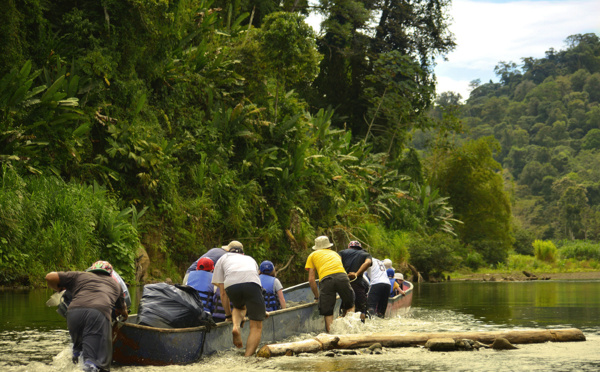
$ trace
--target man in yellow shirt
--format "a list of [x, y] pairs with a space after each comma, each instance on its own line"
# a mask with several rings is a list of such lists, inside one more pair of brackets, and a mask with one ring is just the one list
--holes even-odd
[[[320, 315], [324, 315], [326, 330], [329, 334], [333, 316], [337, 295], [338, 293], [342, 301], [341, 308], [343, 317], [349, 311], [354, 312], [354, 293], [350, 285], [350, 281], [343, 266], [341, 258], [338, 253], [329, 248], [334, 245], [329, 241], [328, 236], [320, 236], [315, 239], [315, 245], [311, 248], [315, 251], [308, 256], [305, 268], [309, 273], [308, 279], [315, 298], [318, 302], [319, 310]], [[319, 278], [319, 285], [316, 284], [316, 278], [317, 274]]]

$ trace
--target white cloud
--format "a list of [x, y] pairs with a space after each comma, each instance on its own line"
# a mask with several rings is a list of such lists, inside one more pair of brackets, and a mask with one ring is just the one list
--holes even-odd
[[451, 13], [453, 20], [450, 29], [456, 37], [457, 47], [448, 57], [448, 61], [439, 61], [436, 70], [438, 81], [438, 92], [453, 90], [460, 93], [464, 98], [468, 98], [468, 82], [477, 79], [486, 82], [494, 77], [493, 69], [500, 61], [521, 63], [521, 58], [526, 57], [541, 58], [550, 47], [558, 50], [565, 49], [564, 41], [568, 36], [579, 33], [600, 32], [600, 0], [515, 1], [499, 2], [489, 2], [461, 0], [454, 0], [452, 6]]

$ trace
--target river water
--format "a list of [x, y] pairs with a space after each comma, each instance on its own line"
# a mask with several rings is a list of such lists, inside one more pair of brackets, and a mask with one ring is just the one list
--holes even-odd
[[[600, 280], [584, 281], [497, 282], [453, 282], [434, 284], [421, 284], [415, 287], [413, 306], [409, 314], [398, 318], [371, 321], [363, 325], [354, 316], [334, 321], [332, 333], [409, 332], [484, 331], [530, 329], [580, 328], [584, 333], [588, 341], [517, 345], [518, 350], [500, 351], [485, 349], [469, 352], [432, 352], [420, 347], [385, 349], [382, 355], [371, 355], [360, 349], [358, 355], [327, 357], [323, 353], [267, 359], [243, 357], [241, 351], [233, 350], [217, 354], [192, 365], [159, 367], [139, 367], [113, 366], [112, 370], [121, 372], [158, 371], [195, 371], [209, 369], [213, 371], [498, 371], [600, 371]], [[0, 371], [63, 371], [74, 372], [80, 370], [70, 362], [69, 334], [66, 330], [66, 321], [55, 312], [55, 308], [48, 308], [43, 305], [52, 292], [45, 290], [29, 291], [0, 291]], [[287, 341], [299, 340], [315, 336], [308, 334]]]

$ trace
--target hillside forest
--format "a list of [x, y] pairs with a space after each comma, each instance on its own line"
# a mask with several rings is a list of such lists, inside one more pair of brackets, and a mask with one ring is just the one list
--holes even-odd
[[[272, 260], [284, 284], [306, 280], [304, 264], [316, 236], [328, 235], [339, 251], [351, 240], [360, 240], [374, 257], [392, 259], [396, 268], [408, 273], [411, 266], [430, 279], [455, 270], [507, 266], [519, 255], [549, 260], [586, 260], [586, 265], [596, 267], [600, 256], [596, 243], [600, 237], [600, 171], [595, 171], [600, 145], [600, 38], [593, 34], [567, 36], [565, 51], [549, 50], [543, 59], [523, 58], [522, 64], [500, 62], [496, 68], [499, 83], [474, 81], [467, 101], [452, 91], [435, 95], [434, 61], [456, 47], [447, 16], [448, 0], [381, 1], [337, 0], [281, 2], [241, 0], [131, 0], [91, 2], [74, 0], [9, 0], [0, 16], [0, 284], [39, 285], [48, 270], [83, 270], [97, 259], [109, 260], [129, 283], [171, 278], [178, 282], [187, 266], [205, 251], [238, 239], [256, 261]], [[318, 34], [304, 20], [313, 11], [324, 17]], [[142, 261], [151, 264], [143, 276], [139, 273]]]

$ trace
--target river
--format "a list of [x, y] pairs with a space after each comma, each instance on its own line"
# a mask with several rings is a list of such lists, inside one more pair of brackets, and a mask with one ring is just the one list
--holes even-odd
[[[525, 329], [564, 328], [576, 327], [582, 330], [587, 338], [585, 342], [552, 343], [517, 345], [518, 350], [500, 351], [485, 349], [469, 352], [432, 352], [420, 347], [385, 349], [382, 355], [361, 354], [328, 357], [323, 354], [315, 354], [267, 359], [243, 357], [240, 351], [234, 350], [217, 354], [192, 365], [160, 367], [138, 367], [114, 366], [111, 370], [121, 372], [158, 371], [162, 372], [210, 370], [215, 371], [439, 371], [600, 371], [600, 280], [574, 281], [550, 281], [532, 282], [453, 282], [434, 284], [421, 284], [415, 287], [413, 306], [409, 314], [399, 318], [370, 321], [363, 325], [356, 318], [348, 317], [334, 321], [332, 332], [337, 333], [482, 331]], [[69, 339], [65, 320], [55, 313], [55, 308], [48, 308], [43, 305], [52, 292], [45, 290], [27, 291], [0, 291], [0, 371], [79, 371], [70, 361]], [[294, 339], [295, 341], [313, 336], [308, 334]]]

